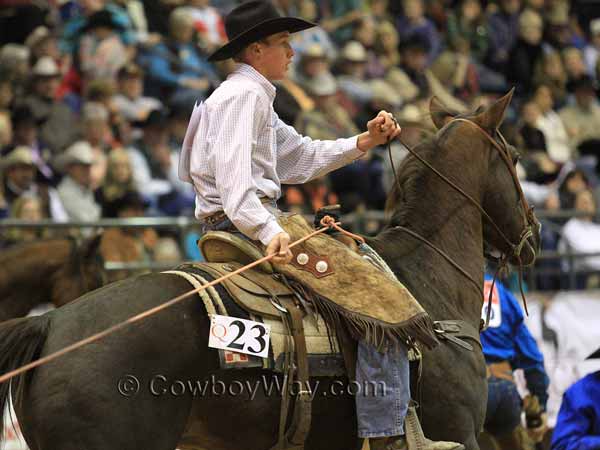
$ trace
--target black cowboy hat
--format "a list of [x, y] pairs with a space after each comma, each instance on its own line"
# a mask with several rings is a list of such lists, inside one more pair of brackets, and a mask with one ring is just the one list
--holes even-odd
[[428, 41], [422, 36], [418, 34], [411, 34], [407, 39], [403, 40], [399, 43], [398, 48], [400, 51], [411, 50], [419, 50], [427, 54], [430, 50], [430, 45]]
[[574, 92], [578, 90], [587, 90], [593, 93], [597, 91], [598, 87], [595, 81], [588, 75], [583, 75], [579, 77], [568, 82], [566, 87], [569, 92]]
[[208, 60], [212, 62], [224, 60], [233, 57], [249, 44], [256, 42], [268, 36], [285, 31], [293, 33], [316, 26], [316, 24], [295, 17], [282, 17], [274, 6], [269, 1], [253, 0], [244, 3], [232, 10], [225, 18], [225, 27], [229, 42], [224, 45], [213, 53]]
[[144, 119], [140, 120], [133, 121], [132, 124], [136, 127], [140, 128], [155, 127], [165, 126], [168, 118], [168, 112], [163, 108], [159, 109], [152, 109], [147, 115]]
[[98, 27], [109, 28], [118, 31], [123, 31], [124, 27], [120, 24], [115, 21], [113, 15], [110, 11], [103, 9], [93, 14], [88, 18], [86, 23], [82, 30], [84, 33]]
[[140, 194], [136, 191], [130, 190], [116, 198], [106, 202], [103, 206], [103, 216], [110, 218], [118, 218], [120, 212], [127, 208], [135, 208], [144, 210], [149, 206], [149, 202]]

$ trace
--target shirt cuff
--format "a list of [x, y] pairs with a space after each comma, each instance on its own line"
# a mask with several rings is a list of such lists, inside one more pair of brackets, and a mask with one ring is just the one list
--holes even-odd
[[260, 231], [257, 237], [260, 242], [267, 246], [276, 235], [285, 231], [281, 227], [277, 222], [275, 218], [266, 224]]
[[358, 135], [342, 140], [347, 141], [342, 144], [344, 147], [343, 154], [344, 152], [344, 157], [351, 161], [355, 160], [365, 155], [367, 152], [363, 151], [358, 148], [358, 139], [359, 135]]

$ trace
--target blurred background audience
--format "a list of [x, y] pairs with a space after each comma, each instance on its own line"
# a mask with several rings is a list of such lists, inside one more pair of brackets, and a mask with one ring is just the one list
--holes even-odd
[[[289, 78], [277, 84], [276, 111], [283, 120], [314, 139], [334, 139], [358, 133], [370, 116], [383, 108], [393, 112], [403, 126], [403, 140], [412, 146], [435, 130], [428, 116], [428, 100], [436, 94], [450, 110], [461, 112], [486, 104], [515, 87], [515, 95], [502, 130], [523, 156], [517, 169], [530, 203], [556, 215], [544, 220], [545, 250], [578, 251], [578, 238], [595, 231], [599, 196], [600, 120], [598, 89], [600, 42], [600, 7], [574, 0], [405, 0], [397, 2], [386, 0], [274, 0], [280, 11], [317, 22], [321, 26], [293, 35], [292, 46], [296, 54]], [[193, 216], [194, 189], [177, 178], [178, 153], [193, 105], [207, 97], [234, 68], [232, 61], [212, 65], [206, 58], [226, 40], [223, 18], [239, 0], [66, 0], [58, 2], [11, 2], [0, 19], [0, 217], [38, 217], [30, 211], [39, 210], [39, 217], [59, 220], [95, 221], [108, 216], [109, 206], [123, 195], [138, 195], [145, 206], [135, 213], [146, 216]], [[385, 149], [375, 149], [368, 157], [305, 186], [285, 186], [281, 206], [308, 214], [328, 203], [340, 202], [345, 213], [368, 210], [381, 211], [394, 177]], [[398, 142], [393, 144], [394, 164], [397, 168], [406, 152]], [[547, 286], [560, 286], [560, 277], [554, 278]], [[560, 213], [573, 211], [573, 219]], [[592, 257], [584, 265], [594, 268]], [[165, 243], [164, 253], [174, 254]]]

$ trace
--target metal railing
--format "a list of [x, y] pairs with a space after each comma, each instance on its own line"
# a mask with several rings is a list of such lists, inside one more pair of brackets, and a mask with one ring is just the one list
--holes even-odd
[[[57, 222], [50, 220], [34, 222], [10, 219], [0, 220], [0, 239], [4, 230], [11, 228], [22, 228], [29, 229], [34, 228], [63, 230], [76, 229], [135, 228], [152, 228], [172, 231], [179, 236], [181, 249], [185, 248], [185, 238], [190, 231], [200, 232], [200, 225], [195, 217], [147, 217], [120, 219], [103, 219], [93, 222]], [[540, 285], [539, 281], [544, 277], [560, 277], [561, 288], [568, 289], [574, 289], [577, 284], [578, 277], [596, 274], [597, 271], [582, 269], [580, 263], [585, 257], [600, 256], [600, 253], [560, 252], [543, 250], [538, 257], [538, 261], [535, 266], [527, 269], [526, 278], [531, 288], [536, 290]], [[341, 220], [345, 227], [354, 232], [370, 235], [377, 233], [385, 223], [387, 217], [383, 211], [366, 211], [351, 213], [343, 216]], [[163, 270], [173, 266], [169, 264], [154, 262], [142, 262], [126, 263], [111, 261], [106, 261], [106, 269], [110, 271], [117, 270], [139, 271], [144, 270]], [[562, 226], [551, 221], [556, 220], [562, 221], [582, 215], [579, 211], [549, 211], [541, 210], [536, 212], [537, 217], [558, 234]], [[312, 216], [306, 216], [308, 220], [312, 223]]]

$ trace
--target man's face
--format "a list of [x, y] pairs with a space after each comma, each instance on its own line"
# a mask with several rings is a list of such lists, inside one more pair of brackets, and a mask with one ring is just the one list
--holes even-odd
[[591, 218], [596, 214], [596, 209], [593, 195], [591, 191], [586, 189], [579, 192], [576, 197], [575, 206], [576, 210], [588, 213]]
[[32, 185], [34, 181], [35, 174], [35, 170], [34, 166], [25, 164], [15, 164], [15, 165], [6, 169], [6, 176], [8, 181], [16, 186], [19, 190], [25, 191], [29, 189]]
[[131, 99], [136, 99], [142, 95], [143, 89], [143, 81], [141, 77], [133, 76], [127, 76], [120, 81], [120, 89], [122, 94]]
[[553, 106], [553, 99], [552, 94], [549, 88], [545, 86], [540, 86], [536, 92], [534, 99], [543, 114], [551, 110]]
[[574, 94], [577, 104], [584, 109], [589, 109], [594, 101], [595, 99], [595, 91], [591, 88], [583, 87], [576, 90]]
[[60, 85], [60, 81], [58, 77], [39, 77], [35, 82], [34, 87], [36, 94], [42, 97], [50, 99], [54, 99], [57, 91]]
[[77, 163], [73, 163], [68, 167], [67, 171], [69, 176], [78, 184], [83, 187], [88, 188], [90, 187], [92, 182], [91, 171], [91, 165]]
[[109, 131], [109, 125], [107, 121], [103, 119], [86, 119], [83, 124], [84, 138], [88, 141], [94, 145], [98, 145], [103, 142], [104, 138]]
[[427, 66], [427, 53], [423, 50], [419, 48], [410, 48], [405, 50], [403, 56], [404, 56], [403, 60], [406, 66], [410, 69], [416, 72], [421, 72], [425, 70]]
[[329, 68], [329, 64], [325, 58], [307, 58], [303, 63], [303, 70], [305, 74], [309, 77], [315, 77], [320, 74], [326, 72]]
[[20, 214], [20, 219], [32, 221], [39, 221], [43, 219], [43, 213], [40, 202], [34, 199], [30, 199], [23, 204]]
[[258, 43], [262, 51], [260, 55], [259, 63], [262, 68], [267, 79], [272, 80], [280, 80], [285, 78], [287, 73], [288, 67], [291, 62], [294, 52], [290, 44], [290, 32], [281, 32], [268, 37], [262, 42]]
[[18, 144], [25, 145], [34, 145], [37, 140], [38, 135], [37, 130], [35, 124], [24, 122], [15, 127], [14, 132], [14, 136], [15, 140]]

